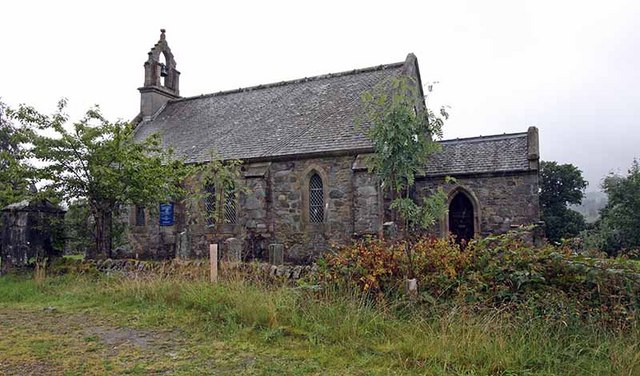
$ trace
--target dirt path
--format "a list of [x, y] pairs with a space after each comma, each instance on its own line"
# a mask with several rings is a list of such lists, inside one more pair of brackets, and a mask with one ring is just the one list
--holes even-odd
[[0, 307], [0, 375], [63, 375], [112, 374], [126, 373], [135, 374], [168, 374], [181, 373], [180, 368], [190, 361], [192, 356], [184, 345], [186, 336], [176, 331], [150, 331], [118, 326], [103, 319], [98, 319], [88, 314], [63, 312], [50, 307], [36, 311]]

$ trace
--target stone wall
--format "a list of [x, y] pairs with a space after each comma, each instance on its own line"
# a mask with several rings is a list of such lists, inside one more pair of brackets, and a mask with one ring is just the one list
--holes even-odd
[[[65, 260], [53, 265], [53, 272], [61, 274], [68, 273], [89, 273], [96, 271], [106, 274], [124, 276], [130, 278], [147, 278], [151, 277], [170, 278], [177, 278], [200, 281], [210, 281], [210, 264], [208, 259], [181, 260], [177, 259], [162, 261], [144, 261], [132, 259], [105, 259], [103, 260]], [[271, 265], [267, 263], [252, 262], [254, 263], [220, 263], [219, 268], [219, 277], [223, 279], [232, 279], [239, 276], [242, 280], [294, 282], [304, 278], [317, 276], [318, 269], [316, 265]]]
[[129, 208], [125, 210], [121, 219], [129, 225], [125, 233], [125, 238], [127, 243], [127, 247], [120, 247], [114, 250], [114, 257], [123, 258], [148, 259], [166, 259], [176, 257], [177, 253], [177, 247], [179, 243], [181, 230], [185, 225], [184, 205], [174, 205], [174, 225], [170, 226], [161, 226], [159, 223], [159, 207], [145, 208], [145, 221], [143, 226], [136, 225], [135, 212], [135, 208]]
[[[360, 160], [354, 155], [270, 162], [250, 163], [243, 166], [243, 181], [237, 185], [245, 187], [238, 199], [236, 224], [207, 225], [203, 213], [204, 205], [196, 205], [196, 210], [187, 211], [184, 203], [175, 204], [175, 218], [173, 226], [159, 226], [156, 210], [146, 210], [146, 226], [135, 226], [135, 210], [131, 209], [125, 217], [132, 226], [128, 235], [130, 246], [128, 252], [121, 252], [121, 256], [143, 259], [160, 259], [173, 257], [198, 258], [207, 256], [209, 244], [218, 243], [222, 252], [227, 252], [227, 239], [232, 238], [242, 243], [243, 255], [266, 260], [268, 245], [274, 243], [285, 244], [284, 262], [299, 263], [309, 263], [334, 244], [345, 244], [355, 236], [366, 234], [376, 234], [380, 231], [379, 200], [377, 179], [368, 173]], [[308, 181], [313, 172], [322, 177], [324, 191], [325, 217], [323, 223], [311, 223], [308, 217]]]
[[[347, 244], [353, 239], [367, 234], [376, 235], [382, 233], [382, 204], [379, 180], [367, 171], [363, 156], [345, 155], [330, 157], [254, 163], [243, 165], [243, 178], [239, 185], [246, 187], [238, 199], [236, 224], [207, 225], [203, 213], [204, 207], [201, 203], [188, 215], [184, 204], [175, 204], [175, 225], [159, 227], [157, 214], [148, 213], [146, 226], [133, 226], [130, 232], [130, 252], [121, 256], [145, 259], [162, 259], [176, 257], [188, 259], [207, 257], [209, 244], [218, 243], [222, 254], [229, 253], [229, 239], [242, 249], [242, 260], [253, 258], [268, 260], [267, 245], [275, 243], [284, 244], [284, 259], [286, 263], [308, 264], [333, 245]], [[450, 192], [461, 187], [475, 197], [479, 206], [479, 235], [505, 232], [513, 226], [539, 222], [538, 189], [538, 173], [534, 171], [512, 173], [456, 176], [457, 184], [445, 184], [444, 177], [417, 179], [416, 195], [430, 194], [440, 185]], [[309, 177], [315, 172], [323, 179], [325, 214], [324, 223], [310, 223], [308, 208]], [[447, 229], [441, 226], [436, 230], [443, 234]], [[135, 223], [135, 219], [129, 214], [129, 223]]]
[[[516, 226], [534, 224], [540, 220], [539, 205], [539, 180], [537, 171], [528, 171], [498, 174], [454, 176], [457, 182], [446, 184], [443, 177], [418, 179], [416, 183], [417, 194], [422, 195], [433, 193], [440, 185], [448, 194], [461, 189], [468, 193], [476, 200], [480, 210], [479, 214], [480, 230], [475, 232], [482, 236], [497, 233], [503, 233]], [[440, 231], [444, 230], [444, 224], [440, 224]]]
[[28, 265], [35, 257], [46, 258], [52, 258], [60, 256], [62, 251], [62, 239], [64, 232], [64, 211], [46, 201], [30, 203], [26, 201], [6, 206], [0, 213], [0, 272], [16, 267]]
[[382, 230], [382, 214], [383, 206], [381, 189], [379, 179], [367, 171], [366, 162], [363, 156], [359, 156], [355, 161], [353, 165], [354, 174], [353, 179], [353, 184], [354, 190], [353, 194], [354, 222], [354, 232], [357, 236], [364, 235], [379, 235]]
[[[270, 181], [274, 202], [272, 213], [273, 237], [275, 242], [283, 243], [285, 247], [285, 261], [308, 263], [333, 244], [343, 244], [349, 240], [354, 232], [352, 220], [353, 216], [352, 208], [353, 196], [352, 178], [353, 174], [352, 165], [354, 161], [354, 156], [334, 157], [336, 158], [312, 159], [272, 163]], [[308, 183], [312, 173], [318, 173], [323, 182], [324, 196], [324, 223], [311, 223], [308, 214]]]

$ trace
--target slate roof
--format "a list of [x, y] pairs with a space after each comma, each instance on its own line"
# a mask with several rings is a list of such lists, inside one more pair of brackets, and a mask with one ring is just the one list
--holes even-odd
[[243, 89], [169, 101], [166, 105], [153, 119], [142, 121], [136, 129], [136, 138], [143, 139], [156, 132], [161, 134], [165, 146], [172, 146], [178, 155], [185, 157], [189, 163], [207, 161], [213, 148], [222, 159], [246, 159], [363, 149], [370, 148], [371, 144], [362, 132], [363, 128], [355, 126], [355, 120], [361, 117], [361, 94], [383, 80], [401, 74], [404, 62], [369, 68]]
[[[383, 80], [403, 74], [407, 61], [381, 66], [235, 90], [169, 101], [154, 118], [141, 121], [136, 129], [136, 139], [143, 139], [154, 133], [160, 133], [165, 147], [172, 146], [177, 154], [190, 162], [204, 162], [210, 159], [212, 149], [223, 159], [261, 160], [337, 152], [358, 154], [372, 152], [372, 144], [363, 133], [363, 129], [355, 125], [357, 119], [361, 118], [361, 94]], [[455, 175], [473, 173], [521, 171], [529, 169], [527, 132], [441, 141], [443, 149], [431, 158], [426, 170], [427, 175]]]
[[448, 140], [441, 140], [442, 150], [430, 157], [425, 173], [430, 176], [439, 175], [452, 175], [480, 173], [488, 173], [515, 171], [524, 171], [529, 169], [528, 150], [528, 133], [518, 133]]

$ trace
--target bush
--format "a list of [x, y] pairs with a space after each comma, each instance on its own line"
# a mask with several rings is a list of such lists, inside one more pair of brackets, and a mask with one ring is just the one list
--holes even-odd
[[[531, 246], [520, 231], [473, 241], [463, 250], [451, 240], [425, 237], [409, 242], [415, 275], [420, 289], [419, 303], [458, 305], [474, 308], [495, 308], [511, 310], [567, 321], [573, 319], [605, 321], [623, 325], [636, 324], [639, 317], [640, 269], [637, 263], [622, 258], [614, 259], [599, 254], [591, 255], [576, 254], [569, 246]], [[404, 250], [407, 243], [403, 241], [390, 243], [375, 239], [366, 239], [352, 246], [341, 248], [321, 261], [321, 279], [326, 283], [355, 286], [377, 299], [395, 299], [409, 272], [409, 260]]]

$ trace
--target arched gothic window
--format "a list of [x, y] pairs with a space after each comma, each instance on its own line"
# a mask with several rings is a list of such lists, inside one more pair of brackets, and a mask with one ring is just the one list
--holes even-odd
[[[216, 188], [215, 184], [210, 183], [205, 185], [205, 197], [204, 202], [207, 225], [214, 225], [218, 220], [222, 220], [222, 223], [226, 223], [233, 224], [237, 223], [236, 191], [234, 185], [229, 185], [221, 192], [223, 193], [216, 194]], [[219, 213], [218, 211], [219, 206], [223, 212]]]
[[321, 178], [316, 172], [310, 177], [309, 186], [309, 221], [312, 223], [322, 223], [324, 220], [324, 202], [323, 183]]
[[204, 201], [205, 207], [205, 213], [207, 225], [212, 225], [215, 223], [216, 209], [216, 192], [214, 184], [205, 184], [205, 197]]
[[136, 226], [145, 226], [146, 222], [145, 214], [145, 210], [144, 206], [136, 205], [135, 208], [135, 222]]
[[235, 224], [237, 222], [236, 199], [236, 194], [235, 190], [233, 186], [229, 186], [225, 189], [224, 206], [224, 219], [225, 223]]

